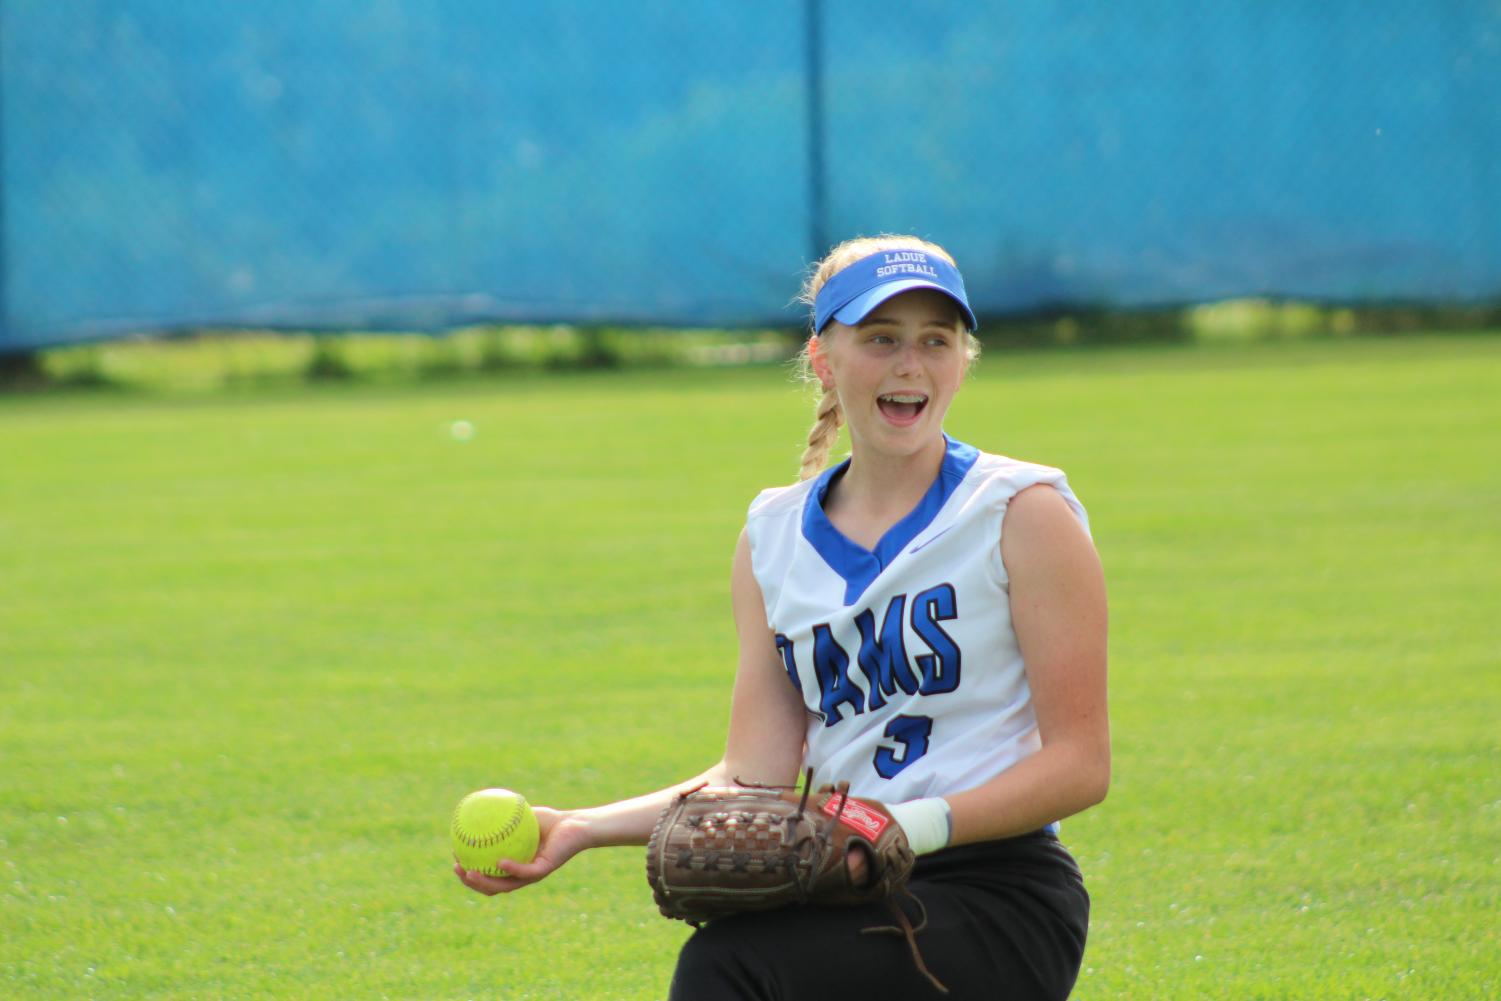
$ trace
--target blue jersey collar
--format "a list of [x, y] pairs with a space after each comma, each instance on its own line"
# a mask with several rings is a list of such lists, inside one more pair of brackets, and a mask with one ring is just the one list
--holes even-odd
[[917, 535], [930, 525], [979, 456], [978, 449], [945, 436], [946, 451], [937, 476], [917, 506], [884, 534], [873, 551], [867, 550], [844, 536], [827, 518], [823, 505], [831, 484], [847, 470], [850, 460], [824, 471], [808, 494], [803, 508], [802, 531], [809, 544], [846, 583], [844, 606], [853, 605], [883, 571]]

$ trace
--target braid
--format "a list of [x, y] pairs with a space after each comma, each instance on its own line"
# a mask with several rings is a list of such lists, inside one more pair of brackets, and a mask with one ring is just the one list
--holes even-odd
[[836, 390], [824, 390], [817, 405], [815, 421], [808, 434], [806, 447], [800, 461], [800, 480], [805, 480], [816, 476], [823, 470], [830, 452], [837, 438], [843, 419]]

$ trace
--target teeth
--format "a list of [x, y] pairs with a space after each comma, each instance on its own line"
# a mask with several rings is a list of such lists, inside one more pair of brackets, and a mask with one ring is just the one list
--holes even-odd
[[880, 398], [897, 403], [905, 403], [916, 404], [925, 402], [927, 398], [925, 394], [899, 393], [885, 394]]

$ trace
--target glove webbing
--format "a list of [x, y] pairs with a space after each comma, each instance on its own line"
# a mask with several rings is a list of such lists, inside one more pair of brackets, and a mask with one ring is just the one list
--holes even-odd
[[[813, 851], [806, 864], [797, 866], [802, 870], [796, 876], [800, 902], [806, 903], [809, 890], [807, 883], [813, 873], [821, 868], [819, 860], [830, 844], [832, 840], [825, 830], [819, 830], [815, 827]], [[797, 812], [788, 818], [789, 833], [795, 829], [798, 822], [803, 819], [812, 789], [812, 767], [806, 770], [804, 787]], [[833, 819], [834, 824], [838, 823], [848, 798], [848, 782], [840, 782], [837, 789], [841, 795], [839, 807]], [[793, 844], [793, 858], [798, 856], [797, 850], [808, 837]]]
[[[811, 877], [821, 868], [819, 862], [832, 840], [825, 831], [817, 831], [813, 836], [807, 836], [790, 843], [792, 850], [787, 859], [787, 872], [793, 878], [799, 904], [806, 904], [809, 898]], [[812, 790], [812, 767], [806, 770], [804, 787], [797, 811], [785, 819], [789, 834], [793, 833], [806, 812], [806, 806]], [[796, 786], [785, 786], [746, 782], [737, 777], [733, 780], [736, 785], [748, 788], [775, 790], [781, 789], [792, 790]], [[848, 782], [841, 782], [839, 788], [841, 795], [840, 805], [833, 822], [837, 823], [848, 798]], [[797, 849], [810, 840], [814, 841], [811, 856], [806, 859], [799, 858]], [[690, 795], [709, 783], [702, 783], [680, 796]], [[698, 928], [701, 922], [689, 920], [690, 925]], [[687, 865], [683, 859], [678, 859], [678, 865]], [[736, 858], [734, 868], [741, 871]]]

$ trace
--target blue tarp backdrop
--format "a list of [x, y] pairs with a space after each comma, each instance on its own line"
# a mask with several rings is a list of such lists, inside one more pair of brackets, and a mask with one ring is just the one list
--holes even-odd
[[877, 231], [910, 231], [941, 241], [957, 255], [982, 315], [1062, 304], [1130, 307], [1262, 294], [1344, 301], [1483, 300], [1501, 296], [1501, 3], [1496, 0], [1277, 0], [963, 3], [938, 0], [677, 0], [643, 5], [571, 0], [262, 0], [254, 4], [168, 0], [6, 0], [0, 4], [0, 350], [192, 325], [440, 328], [478, 320], [732, 325], [798, 322], [791, 300], [806, 264], [838, 238]]

